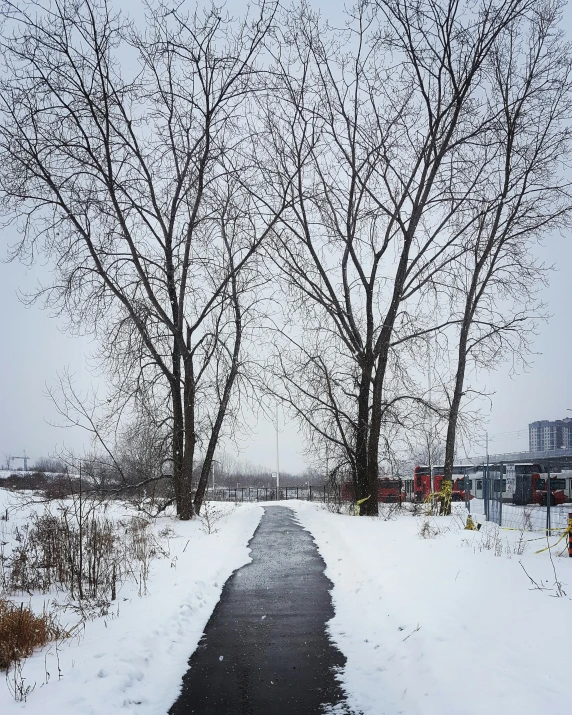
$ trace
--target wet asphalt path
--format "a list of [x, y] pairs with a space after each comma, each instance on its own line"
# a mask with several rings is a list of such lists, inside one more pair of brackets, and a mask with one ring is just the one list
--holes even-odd
[[181, 695], [169, 711], [170, 715], [315, 715], [329, 711], [324, 706], [344, 703], [343, 695], [331, 669], [344, 666], [345, 659], [329, 640], [324, 625], [334, 614], [329, 593], [332, 584], [323, 573], [325, 566], [309, 533], [295, 522], [293, 513], [288, 507], [265, 507], [265, 513], [250, 543], [252, 562], [236, 571], [224, 586], [221, 597], [206, 627], [204, 637], [189, 662], [190, 670], [184, 675]]

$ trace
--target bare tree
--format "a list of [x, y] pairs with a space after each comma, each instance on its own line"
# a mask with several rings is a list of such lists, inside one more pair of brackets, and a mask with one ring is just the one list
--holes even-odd
[[288, 315], [283, 330], [299, 356], [291, 362], [283, 349], [274, 372], [283, 374], [283, 396], [311, 428], [344, 452], [351, 467], [357, 499], [364, 499], [362, 514], [376, 514], [380, 435], [389, 410], [412, 397], [405, 388], [413, 378], [398, 358], [402, 345], [448, 326], [454, 319], [437, 313], [440, 274], [467, 249], [461, 239], [476, 218], [463, 210], [482, 178], [485, 166], [474, 158], [473, 146], [486, 142], [504, 108], [498, 98], [489, 91], [486, 67], [498, 46], [508, 47], [511, 23], [534, 10], [531, 0], [510, 0], [501, 5], [489, 0], [474, 3], [380, 0], [376, 3], [360, 2], [350, 14], [346, 31], [332, 31], [305, 6], [289, 14], [276, 56], [267, 123], [276, 175], [282, 177], [281, 190], [294, 174], [298, 179], [292, 190], [293, 208], [283, 215], [282, 230], [276, 232], [272, 259], [284, 278]]
[[155, 410], [149, 411], [147, 405], [139, 399], [133, 404], [127, 420], [118, 423], [115, 404], [106, 397], [101, 398], [96, 392], [90, 394], [79, 392], [71, 374], [65, 369], [58, 377], [57, 385], [48, 388], [48, 393], [54, 405], [60, 421], [53, 425], [61, 428], [78, 427], [89, 435], [89, 454], [81, 457], [63, 447], [60, 453], [60, 463], [70, 468], [79, 463], [89, 464], [89, 469], [83, 471], [91, 476], [90, 492], [96, 492], [102, 497], [157, 489], [159, 483], [166, 481], [171, 460], [170, 435], [165, 423], [156, 420]]
[[[54, 282], [39, 293], [51, 306], [67, 313], [73, 325], [105, 338], [104, 351], [121, 384], [119, 399], [129, 400], [136, 385], [157, 396], [171, 429], [174, 489], [179, 517], [186, 520], [200, 507], [213, 453], [224, 424], [240, 367], [244, 322], [250, 299], [244, 294], [252, 290], [251, 260], [280, 213], [281, 203], [258, 202], [247, 185], [265, 178], [247, 162], [249, 101], [255, 88], [257, 58], [273, 18], [274, 6], [262, 5], [258, 15], [236, 24], [215, 8], [189, 16], [160, 2], [147, 6], [144, 29], [113, 11], [106, 0], [64, 0], [53, 4], [5, 2], [3, 8], [0, 155], [4, 170], [0, 184], [6, 214], [17, 221], [23, 235], [13, 254], [27, 257], [44, 250], [56, 266]], [[191, 477], [200, 437], [205, 454], [203, 470], [192, 501]], [[138, 368], [128, 377], [127, 366]]]
[[488, 64], [490, 97], [502, 110], [487, 144], [475, 150], [482, 154], [482, 162], [487, 164], [487, 182], [473, 195], [469, 210], [477, 217], [464, 236], [467, 249], [454, 264], [449, 289], [458, 305], [458, 329], [456, 367], [450, 401], [445, 458], [445, 479], [452, 476], [458, 422], [469, 363], [486, 368], [494, 367], [504, 360], [524, 357], [528, 353], [536, 322], [543, 317], [543, 306], [538, 294], [546, 282], [547, 268], [535, 257], [534, 244], [544, 235], [563, 226], [568, 219], [571, 207], [569, 184], [563, 177], [563, 170], [570, 153], [571, 80], [572, 60], [569, 47], [558, 28], [563, 3], [539, 2], [529, 21], [514, 21], [507, 29], [508, 43], [496, 43]]

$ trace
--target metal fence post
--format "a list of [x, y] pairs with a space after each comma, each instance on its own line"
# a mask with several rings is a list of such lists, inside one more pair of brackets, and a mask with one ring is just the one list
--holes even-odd
[[468, 482], [467, 471], [465, 468], [464, 473], [464, 482], [465, 496], [465, 500], [466, 508], [469, 514], [471, 513], [470, 496], [470, 490], [468, 487]]
[[502, 514], [503, 494], [504, 492], [503, 487], [506, 480], [505, 476], [504, 467], [500, 469], [499, 478], [499, 491], [498, 496], [499, 494], [498, 513], [498, 525], [502, 528]]
[[546, 532], [547, 536], [551, 536], [551, 479], [550, 472], [548, 472], [547, 480], [546, 501]]
[[485, 466], [483, 472], [483, 502], [485, 518], [488, 520], [489, 516], [489, 505], [488, 501], [489, 497], [488, 490], [488, 466]]
[[572, 558], [572, 513], [568, 513], [568, 545], [569, 557]]

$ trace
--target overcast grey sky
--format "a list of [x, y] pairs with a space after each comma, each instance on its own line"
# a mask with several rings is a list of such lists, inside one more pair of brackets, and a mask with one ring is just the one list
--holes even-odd
[[[18, 300], [17, 290], [31, 290], [48, 269], [42, 266], [28, 268], [16, 263], [0, 263], [0, 405], [0, 463], [4, 463], [6, 454], [21, 455], [24, 448], [33, 459], [53, 453], [63, 443], [78, 449], [84, 444], [84, 434], [49, 426], [57, 418], [46, 394], [46, 384], [53, 384], [58, 372], [67, 366], [76, 376], [78, 383], [86, 388], [95, 380], [90, 370], [89, 355], [92, 349], [88, 339], [71, 337], [63, 331], [63, 323], [38, 306], [27, 308]], [[526, 433], [519, 437], [494, 437], [500, 433], [526, 430], [528, 423], [540, 419], [555, 419], [565, 417], [572, 402], [572, 232], [562, 236], [552, 236], [546, 239], [541, 255], [545, 262], [557, 266], [544, 297], [553, 316], [548, 324], [542, 325], [535, 346], [537, 354], [529, 371], [510, 378], [508, 365], [483, 378], [484, 386], [494, 392], [488, 424], [482, 426], [492, 434], [491, 453], [527, 448], [528, 441]], [[261, 419], [252, 438], [244, 442], [242, 456], [255, 463], [273, 466], [275, 462], [274, 430], [272, 425]], [[300, 472], [305, 466], [300, 450], [300, 441], [295, 424], [286, 424], [281, 433], [281, 469]], [[2, 236], [0, 255], [5, 256], [7, 246], [15, 236], [5, 229]], [[333, 18], [342, 5], [321, 2], [322, 10]], [[567, 31], [572, 26], [570, 7], [566, 7]], [[239, 0], [227, 4], [233, 9], [245, 4]], [[139, 3], [132, 0], [120, 6], [138, 7]]]

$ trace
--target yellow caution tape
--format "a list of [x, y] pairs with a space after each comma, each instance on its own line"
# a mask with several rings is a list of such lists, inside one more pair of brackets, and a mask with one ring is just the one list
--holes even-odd
[[359, 506], [365, 502], [369, 499], [371, 495], [368, 495], [368, 496], [362, 499], [357, 501], [351, 508], [351, 515], [355, 515], [359, 516]]
[[535, 552], [535, 554], [538, 554], [555, 547], [568, 535], [571, 535], [572, 539], [572, 522], [569, 521], [569, 524], [560, 537], [555, 543], [546, 547]]
[[468, 515], [467, 518], [466, 527], [465, 525], [465, 530], [472, 530], [477, 531], [480, 529], [479, 528], [473, 519], [471, 515]]
[[431, 492], [425, 499], [425, 503], [430, 504], [435, 499], [441, 500], [441, 512], [444, 513], [450, 512], [450, 508], [452, 500], [452, 482], [448, 481], [443, 481], [441, 491]]
[[498, 527], [503, 530], [524, 531], [530, 532], [534, 533], [559, 531], [563, 530], [566, 531], [568, 527], [554, 527], [542, 529], [528, 529], [516, 527]]

